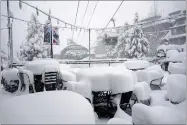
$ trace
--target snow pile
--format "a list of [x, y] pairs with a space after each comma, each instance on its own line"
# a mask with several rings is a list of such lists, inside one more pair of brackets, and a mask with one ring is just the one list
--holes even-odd
[[172, 74], [168, 76], [167, 81], [167, 97], [171, 102], [175, 102], [179, 103], [185, 100], [186, 98], [186, 75], [176, 74]]
[[1, 124], [95, 124], [94, 112], [92, 107], [90, 103], [83, 97], [81, 95], [74, 92], [66, 91], [49, 91], [47, 92], [37, 93], [26, 95], [18, 96], [7, 100], [2, 104], [0, 108], [1, 113], [0, 111]]
[[147, 69], [145, 68], [149, 67], [149, 62], [144, 60], [132, 60], [128, 61], [124, 62], [124, 63], [128, 70], [129, 69]]
[[51, 66], [56, 67], [56, 69], [60, 69], [60, 65], [59, 62], [53, 59], [37, 59], [39, 60], [30, 61], [26, 63], [25, 67], [26, 69], [31, 71], [35, 74], [42, 74], [45, 68]]
[[148, 83], [144, 82], [137, 82], [134, 86], [134, 91], [133, 91], [136, 96], [138, 100], [138, 101], [142, 101], [147, 100], [151, 97], [150, 96], [151, 89]]
[[68, 71], [62, 70], [60, 72], [60, 78], [66, 81], [76, 81], [76, 75]]
[[7, 80], [7, 84], [10, 84], [12, 80], [14, 81], [15, 80], [19, 80], [18, 74], [19, 70], [15, 68], [11, 68], [13, 69], [6, 69], [2, 71], [2, 77], [5, 78], [6, 82]]
[[108, 124], [131, 124], [133, 123], [129, 122], [124, 119], [118, 118], [114, 118], [110, 119], [107, 123]]
[[65, 83], [65, 86], [67, 86], [67, 90], [75, 92], [80, 94], [85, 97], [90, 99], [91, 100], [92, 100], [92, 96], [91, 93], [92, 95], [91, 87], [91, 83], [87, 80], [83, 80], [79, 82], [73, 81], [69, 81]]
[[186, 122], [186, 101], [183, 102], [183, 103], [175, 105], [174, 104], [172, 109], [172, 107], [160, 106], [150, 106], [152, 107], [142, 104], [138, 103], [134, 105], [133, 105], [132, 109], [132, 113], [133, 123], [136, 124], [185, 124]]

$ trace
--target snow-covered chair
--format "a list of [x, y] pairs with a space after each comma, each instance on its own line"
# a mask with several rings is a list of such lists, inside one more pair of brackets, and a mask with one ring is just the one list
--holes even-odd
[[35, 92], [34, 81], [34, 76], [33, 72], [29, 71], [30, 70], [19, 69], [18, 77], [20, 78], [20, 83], [18, 89], [19, 92], [24, 91], [26, 93], [34, 93]]
[[137, 82], [134, 86], [134, 88], [133, 92], [135, 95], [135, 103], [137, 101], [139, 103], [143, 103], [149, 105], [150, 103], [150, 97], [151, 89], [149, 85], [147, 84], [149, 83], [143, 82]]
[[186, 100], [186, 75], [176, 74], [172, 74], [168, 76], [167, 81], [167, 92], [166, 96], [169, 100], [170, 101], [174, 103], [180, 103], [185, 100]]
[[160, 89], [161, 85], [162, 87], [161, 83], [164, 76], [164, 72], [163, 71], [159, 65], [155, 65], [153, 66], [146, 68], [148, 69], [136, 71], [137, 79], [138, 82], [148, 82], [146, 83], [150, 84], [151, 89]]
[[[113, 100], [115, 104], [116, 102], [117, 108], [117, 110], [113, 118], [115, 118], [116, 120], [116, 118], [124, 120], [130, 124], [132, 124], [132, 117], [126, 113], [126, 112], [122, 110], [120, 105], [121, 99], [121, 95], [117, 95]], [[112, 122], [112, 123], [116, 121], [111, 119], [112, 120], [108, 123]]]
[[58, 83], [59, 69], [58, 69], [54, 66], [50, 65], [52, 66], [47, 66], [45, 67], [43, 72], [42, 75], [42, 82], [44, 83], [44, 87], [46, 91], [55, 90], [56, 90], [56, 87]]
[[19, 86], [19, 81], [20, 83], [19, 78], [17, 75], [17, 73], [20, 71], [16, 68], [11, 68], [13, 69], [4, 69], [2, 72], [2, 78], [1, 85], [2, 83], [5, 90], [6, 91], [13, 93], [17, 91]]
[[[167, 79], [167, 90], [155, 91], [151, 92], [150, 97], [151, 95], [151, 106], [147, 106], [142, 104], [137, 104], [133, 105], [132, 109], [132, 113], [133, 123], [136, 124], [184, 124], [186, 121], [186, 77], [185, 75], [177, 74], [171, 74], [173, 75], [169, 75]], [[167, 100], [168, 98], [168, 102]], [[164, 115], [164, 119], [163, 117]]]
[[132, 109], [132, 120], [134, 124], [168, 124], [186, 124], [186, 100], [181, 103], [176, 105], [172, 104], [167, 106], [149, 106], [142, 104], [138, 103], [133, 106]]

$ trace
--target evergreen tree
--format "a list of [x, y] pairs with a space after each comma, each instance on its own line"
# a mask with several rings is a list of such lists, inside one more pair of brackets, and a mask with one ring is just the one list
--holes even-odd
[[115, 53], [119, 56], [117, 57], [138, 58], [144, 56], [148, 51], [148, 47], [149, 43], [147, 39], [145, 37], [143, 33], [141, 28], [138, 26], [134, 26], [134, 27], [128, 30], [123, 33], [121, 33], [118, 39], [118, 44], [117, 42], [115, 49]]
[[20, 53], [20, 55], [22, 59], [22, 60], [31, 61], [35, 58], [45, 58], [49, 57], [49, 50], [50, 50], [49, 46], [43, 45], [43, 42], [44, 38], [43, 40], [44, 31], [43, 27], [39, 22], [36, 15], [32, 14], [31, 17], [31, 22], [33, 22], [34, 23], [29, 23], [28, 26], [27, 31], [26, 42], [21, 45], [20, 50], [21, 48]]

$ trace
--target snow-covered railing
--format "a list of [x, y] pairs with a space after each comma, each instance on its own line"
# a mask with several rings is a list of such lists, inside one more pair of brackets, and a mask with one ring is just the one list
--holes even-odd
[[58, 59], [59, 63], [66, 64], [89, 64], [89, 66], [92, 64], [101, 64], [108, 63], [110, 67], [111, 62], [112, 63], [122, 63], [128, 60], [129, 59], [94, 59], [90, 60], [59, 60]]

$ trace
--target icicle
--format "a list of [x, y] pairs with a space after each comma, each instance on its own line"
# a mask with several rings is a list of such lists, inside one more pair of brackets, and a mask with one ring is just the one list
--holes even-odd
[[29, 23], [27, 21], [27, 26], [29, 26]]
[[22, 9], [22, 2], [23, 1], [19, 0], [19, 8]]
[[65, 22], [65, 29], [67, 27]]
[[36, 13], [38, 17], [39, 15], [38, 6], [37, 8], [36, 6]]
[[59, 24], [59, 20], [57, 20], [57, 24]]

